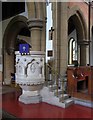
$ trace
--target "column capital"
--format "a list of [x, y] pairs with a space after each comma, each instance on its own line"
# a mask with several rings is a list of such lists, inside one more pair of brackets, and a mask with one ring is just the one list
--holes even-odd
[[37, 27], [38, 28], [42, 28], [43, 26], [43, 19], [33, 18], [31, 20], [30, 18], [27, 22], [29, 29]]
[[78, 41], [78, 45], [90, 45], [88, 44], [92, 41], [86, 40], [81, 40], [83, 41]]

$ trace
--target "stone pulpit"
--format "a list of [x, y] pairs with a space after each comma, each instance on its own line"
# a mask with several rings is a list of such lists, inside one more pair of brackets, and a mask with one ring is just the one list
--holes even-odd
[[42, 98], [40, 94], [40, 91], [43, 87], [45, 81], [44, 70], [44, 61], [45, 53], [42, 51], [31, 51], [27, 54], [22, 54], [18, 51], [15, 52], [16, 58], [16, 72], [15, 74], [16, 78], [16, 82], [22, 89], [22, 95], [19, 96], [19, 101], [20, 101], [26, 104], [33, 103], [38, 103], [42, 101]]

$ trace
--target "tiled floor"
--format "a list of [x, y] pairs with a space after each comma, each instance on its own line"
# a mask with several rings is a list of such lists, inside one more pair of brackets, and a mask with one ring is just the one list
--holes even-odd
[[17, 117], [18, 118], [90, 118], [92, 120], [93, 116], [92, 111], [93, 113], [93, 110], [90, 108], [78, 105], [76, 105], [74, 104], [65, 109], [50, 105], [45, 103], [33, 104], [26, 105], [18, 101], [18, 96], [22, 93], [17, 91], [15, 92], [7, 93], [2, 95], [2, 109], [11, 114]]

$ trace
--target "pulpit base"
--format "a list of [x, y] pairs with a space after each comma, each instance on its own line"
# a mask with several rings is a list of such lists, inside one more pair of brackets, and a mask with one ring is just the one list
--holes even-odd
[[33, 104], [42, 102], [42, 97], [40, 95], [34, 96], [26, 96], [22, 95], [19, 97], [19, 101], [25, 104], [29, 104], [33, 103]]

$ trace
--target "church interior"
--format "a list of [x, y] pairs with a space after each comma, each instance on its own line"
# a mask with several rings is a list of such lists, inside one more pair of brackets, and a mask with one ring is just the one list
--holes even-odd
[[[0, 2], [0, 9], [1, 13], [0, 24], [0, 117], [2, 120], [8, 118], [13, 119], [32, 118], [46, 118], [77, 119], [81, 119], [85, 118], [91, 120], [93, 119], [93, 0], [79, 0], [79, 2], [76, 0], [61, 1], [56, 0], [52, 1], [30, 1], [32, 0], [26, 1], [26, 0], [19, 2], [11, 2], [7, 0], [7, 2], [4, 1]], [[47, 10], [50, 6], [50, 11]], [[51, 42], [51, 45], [48, 44]], [[51, 48], [48, 47], [51, 46]]]

